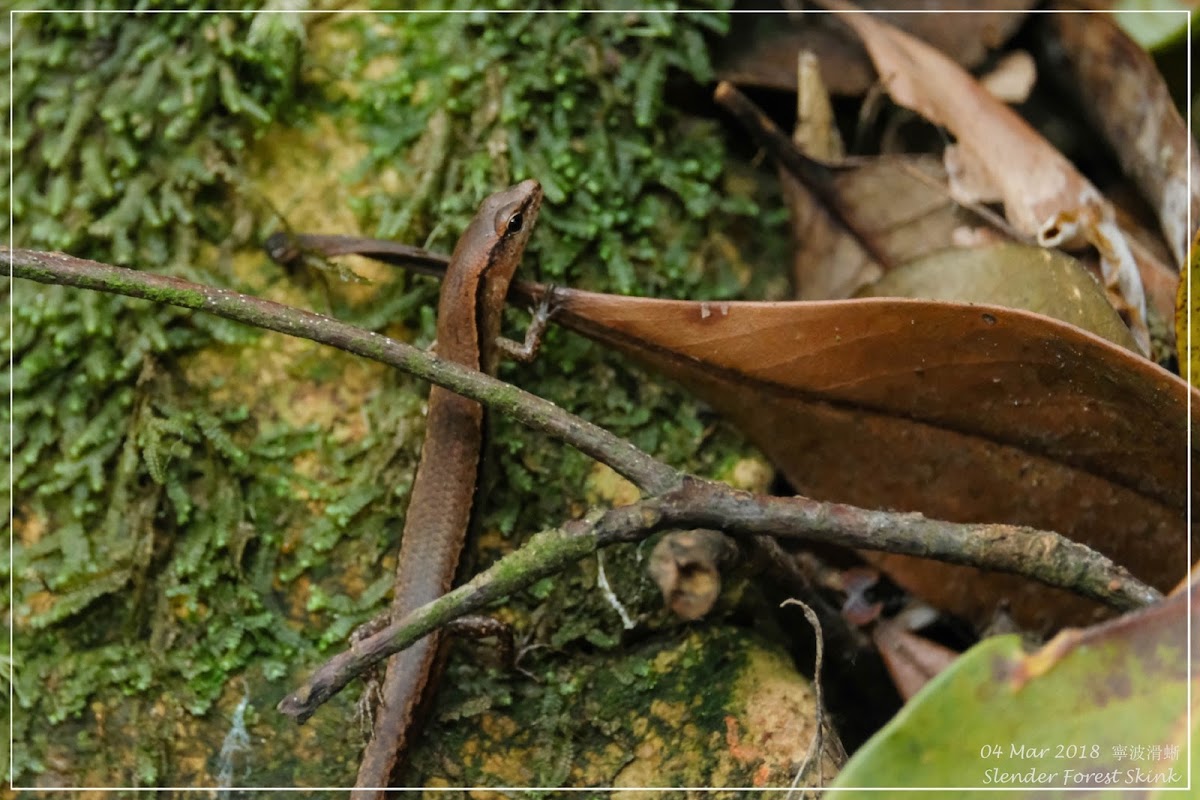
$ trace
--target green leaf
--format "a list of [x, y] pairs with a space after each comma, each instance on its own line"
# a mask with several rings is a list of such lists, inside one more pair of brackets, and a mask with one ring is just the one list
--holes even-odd
[[[1151, 52], [1168, 47], [1186, 38], [1189, 19], [1189, 6], [1177, 0], [1120, 0], [1112, 6], [1116, 22], [1140, 45]], [[1192, 10], [1190, 15], [1195, 17], [1196, 11]]]
[[[942, 794], [938, 797], [977, 796], [977, 789], [1002, 789], [989, 798], [1072, 796], [1071, 790], [1100, 786], [1103, 796], [1130, 796], [1135, 788], [1180, 789], [1188, 784], [1188, 592], [1179, 592], [1154, 606], [1084, 630], [1067, 629], [1035, 653], [1025, 653], [1017, 636], [989, 638], [970, 650], [929, 684], [890, 723], [857, 752], [833, 784], [834, 788], [898, 787], [957, 788], [962, 794]], [[1192, 629], [1200, 620], [1200, 592], [1190, 592]], [[838, 799], [880, 797], [876, 792], [839, 792]]]

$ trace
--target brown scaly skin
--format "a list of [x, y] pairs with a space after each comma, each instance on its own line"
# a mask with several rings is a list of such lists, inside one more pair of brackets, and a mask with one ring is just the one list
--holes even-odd
[[[397, 618], [441, 596], [451, 588], [469, 524], [483, 439], [483, 409], [478, 403], [436, 386], [430, 391], [426, 434], [408, 508], [399, 557], [392, 613]], [[500, 353], [496, 343], [506, 294], [527, 243], [542, 201], [542, 189], [536, 181], [528, 180], [486, 199], [455, 247], [440, 294], [437, 322], [437, 353], [441, 357], [494, 375]], [[382, 797], [384, 793], [369, 789], [388, 786], [399, 756], [411, 741], [414, 720], [438, 663], [439, 635], [432, 634], [389, 660], [372, 738], [364, 752], [353, 797], [357, 800]]]

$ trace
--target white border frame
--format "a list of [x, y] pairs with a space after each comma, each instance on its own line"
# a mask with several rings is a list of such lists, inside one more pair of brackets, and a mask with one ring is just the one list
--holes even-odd
[[[436, 787], [388, 788], [387, 792], [539, 791], [561, 793], [616, 791], [666, 792], [671, 791], [731, 791], [752, 793], [812, 790], [823, 792], [856, 791], [922, 792], [1061, 791], [1096, 792], [1099, 787], [1034, 787], [1015, 784], [991, 787], [793, 787], [590, 787], [582, 788], [544, 787]], [[12, 678], [9, 682], [9, 761], [7, 775], [12, 791], [47, 792], [51, 791], [208, 792], [294, 792], [349, 791], [354, 787], [110, 787], [69, 786], [53, 787], [17, 786], [10, 783], [15, 771], [15, 692], [16, 670], [14, 627], [15, 581], [10, 580], [7, 621]], [[12, 192], [15, 173], [13, 150], [15, 115], [14, 55], [16, 47], [16, 14], [124, 14], [134, 10], [9, 10], [9, 90], [10, 102], [9, 125], [9, 250], [15, 249]], [[1187, 603], [1187, 651], [1189, 675], [1187, 686], [1187, 786], [1178, 787], [1108, 787], [1136, 791], [1191, 791], [1192, 766], [1192, 689], [1194, 683], [1192, 649], [1192, 602]], [[1136, 13], [1183, 14], [1187, 16], [1186, 128], [1192, 137], [1192, 11], [1172, 9], [1144, 9]], [[13, 389], [10, 380], [9, 397], [9, 575], [13, 575], [14, 528], [13, 459], [14, 454]], [[1184, 264], [1188, 289], [1188, 326], [1186, 351], [1180, 354], [1180, 366], [1184, 379], [1191, 384], [1191, 310], [1194, 303], [1190, 269]], [[280, 9], [258, 10], [153, 10], [138, 13], [206, 13], [229, 14], [328, 13], [316, 9], [294, 10]], [[1192, 393], [1188, 393], [1186, 480], [1190, 499], [1192, 483], [1191, 449], [1192, 439]], [[1187, 154], [1187, 233], [1191, 235], [1192, 154], [1190, 147]], [[996, 13], [991, 9], [962, 9], [958, 10], [889, 10], [889, 13]], [[1025, 14], [1076, 13], [1110, 13], [1106, 11], [1032, 9]], [[14, 342], [13, 292], [9, 293], [9, 342]], [[553, 10], [534, 13], [628, 13], [626, 9], [581, 12]], [[744, 14], [798, 13], [794, 11], [747, 10], [720, 13]], [[1189, 575], [1194, 562], [1190, 534], [1187, 539], [1187, 571]], [[399, 10], [404, 13], [477, 13], [473, 11]], [[691, 10], [663, 10], [658, 13], [683, 14], [716, 13]], [[1192, 529], [1192, 502], [1186, 507], [1187, 529]], [[395, 13], [387, 11], [347, 10], [336, 13]], [[820, 9], [806, 9], [799, 13], [845, 13]], [[494, 10], [487, 13], [531, 13], [524, 10]], [[14, 369], [14, 355], [10, 346], [9, 373]], [[1184, 243], [1190, 254], [1191, 239]], [[1128, 13], [1134, 10], [1117, 10], [1112, 13]]]

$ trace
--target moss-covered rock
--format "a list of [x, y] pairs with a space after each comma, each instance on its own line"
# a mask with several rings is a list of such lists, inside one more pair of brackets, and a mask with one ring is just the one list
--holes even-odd
[[[666, 87], [710, 78], [706, 47], [727, 23], [721, 14], [490, 15], [20, 14], [12, 43], [15, 242], [187, 277], [319, 309], [367, 327], [425, 344], [432, 340], [435, 283], [356, 262], [349, 266], [366, 281], [341, 281], [338, 271], [284, 271], [255, 249], [273, 228], [364, 231], [448, 250], [483, 195], [524, 176], [542, 180], [548, 197], [525, 267], [552, 281], [611, 291], [713, 298], [743, 295], [765, 279], [747, 266], [782, 252], [782, 215], [760, 213], [760, 190], [731, 167], [719, 126], [669, 105]], [[352, 780], [359, 753], [353, 697], [339, 698], [303, 728], [283, 722], [272, 707], [297, 677], [341, 646], [350, 630], [384, 608], [422, 428], [423, 384], [342, 353], [150, 303], [18, 282], [13, 285], [13, 388], [16, 759], [18, 785], [342, 785]], [[718, 701], [700, 715], [683, 687], [659, 697], [638, 666], [677, 637], [640, 565], [636, 547], [605, 554], [608, 577], [645, 634], [635, 653], [595, 581], [594, 563], [537, 585], [499, 612], [540, 645], [523, 662], [543, 683], [457, 658], [428, 734], [415, 751], [409, 779], [507, 780], [514, 728], [547, 731], [564, 747], [521, 759], [535, 785], [617, 780], [620, 761], [594, 755], [595, 770], [578, 765], [572, 754], [633, 746], [621, 697], [688, 709], [699, 740], [724, 727]], [[705, 474], [723, 474], [740, 461], [741, 441], [677, 389], [652, 380], [579, 337], [553, 331], [536, 366], [504, 368], [503, 376], [603, 425], [674, 464]], [[475, 565], [514, 549], [529, 533], [587, 508], [593, 466], [587, 458], [497, 420]], [[455, 772], [443, 762], [463, 725], [472, 730]], [[589, 687], [591, 719], [582, 719], [569, 700], [571, 686]], [[713, 657], [694, 642], [691, 659]]]

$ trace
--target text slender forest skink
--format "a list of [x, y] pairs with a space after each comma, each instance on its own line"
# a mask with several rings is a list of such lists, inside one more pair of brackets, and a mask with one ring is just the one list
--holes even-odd
[[[426, 435], [412, 489], [400, 550], [392, 615], [399, 617], [441, 596], [451, 588], [469, 525], [483, 441], [484, 414], [481, 405], [435, 385], [429, 395]], [[437, 353], [441, 357], [494, 375], [502, 349], [498, 339], [505, 297], [542, 203], [542, 189], [536, 181], [528, 180], [487, 198], [454, 248], [440, 295], [437, 320]], [[409, 743], [412, 725], [438, 659], [439, 635], [432, 634], [389, 660], [372, 737], [364, 753], [353, 798], [361, 800], [383, 796], [367, 788], [388, 786], [399, 755]]]

